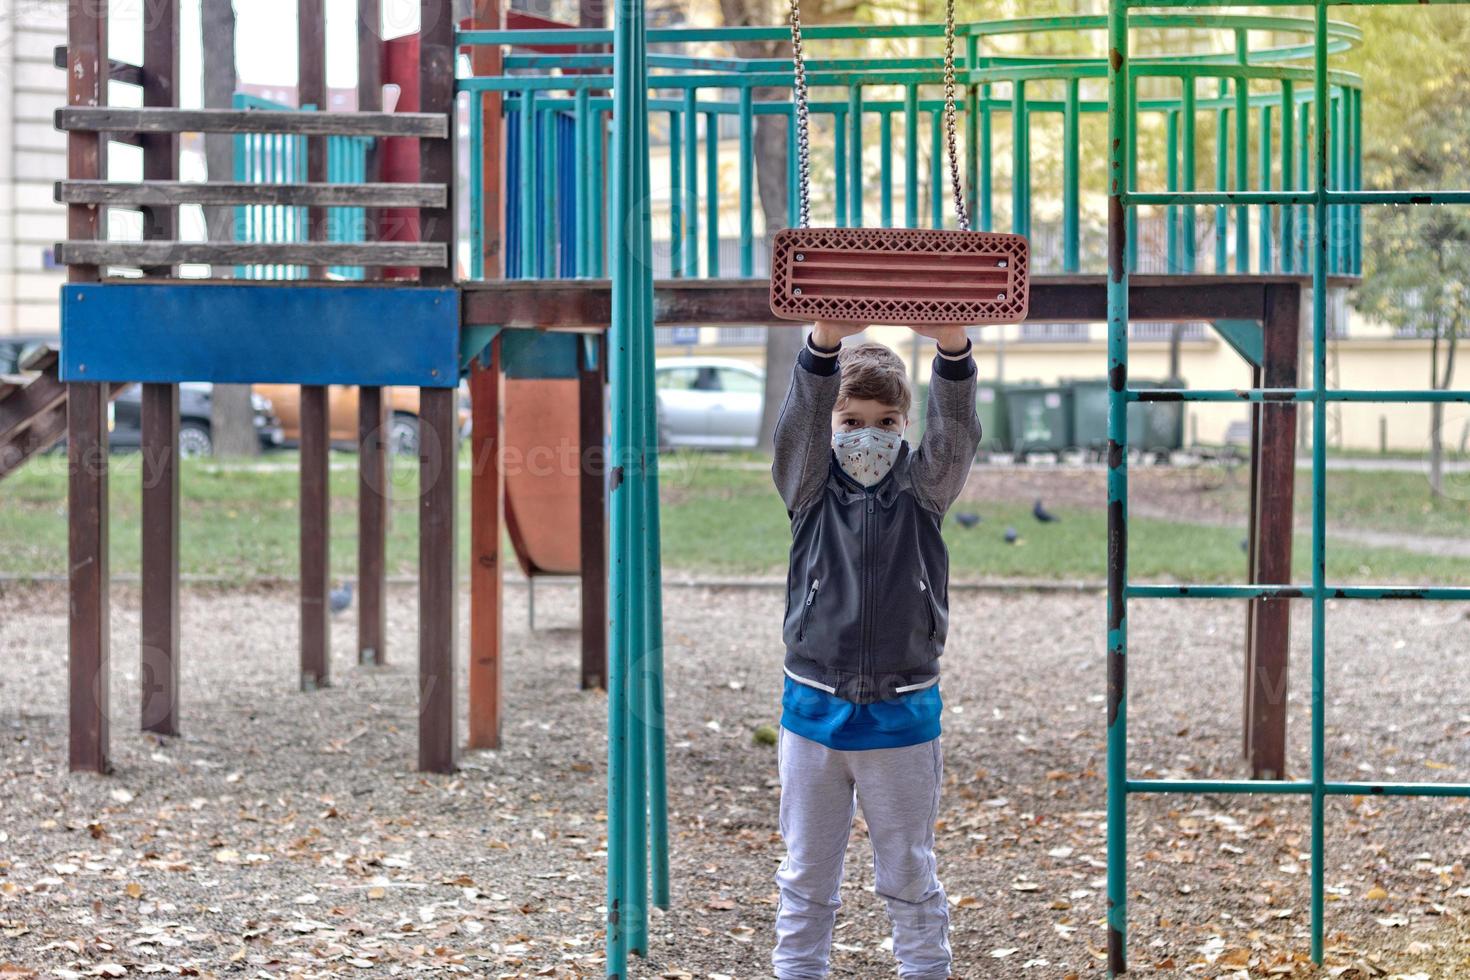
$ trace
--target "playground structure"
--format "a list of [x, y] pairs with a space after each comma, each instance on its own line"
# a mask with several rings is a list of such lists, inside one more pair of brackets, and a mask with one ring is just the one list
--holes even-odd
[[[447, 0], [422, 0], [418, 39], [378, 46], [378, 0], [359, 0], [359, 112], [178, 109], [178, 4], [151, 4], [141, 66], [108, 59], [106, 3], [73, 5], [67, 56], [69, 173], [58, 189], [69, 215], [59, 375], [0, 390], [0, 443], [54, 429], [63, 385], [70, 459], [71, 768], [108, 769], [107, 399], [119, 383], [144, 381], [143, 449], [164, 462], [143, 492], [143, 728], [178, 732], [178, 382], [187, 380], [301, 384], [301, 687], [327, 684], [326, 384], [360, 385], [359, 650], [364, 661], [384, 661], [383, 385], [420, 386], [420, 769], [449, 771], [456, 758], [455, 385], [467, 372], [473, 401], [469, 746], [496, 745], [500, 721], [502, 527], [524, 571], [583, 575], [583, 685], [609, 689], [608, 975], [625, 976], [628, 953], [647, 951], [647, 903], [668, 904], [663, 761], [660, 577], [652, 358], [654, 324], [776, 324], [756, 258], [756, 121], [793, 117], [792, 101], [757, 95], [792, 85], [787, 58], [730, 57], [721, 45], [785, 41], [785, 27], [647, 30], [641, 2], [627, 4], [613, 29], [518, 24], [487, 0], [458, 31]], [[1313, 796], [1313, 958], [1321, 959], [1322, 797], [1333, 792], [1466, 795], [1467, 787], [1328, 783], [1322, 767], [1322, 610], [1325, 597], [1467, 599], [1470, 589], [1334, 587], [1323, 582], [1323, 428], [1328, 399], [1467, 400], [1467, 392], [1327, 392], [1323, 370], [1326, 294], [1359, 275], [1362, 204], [1470, 201], [1464, 192], [1360, 192], [1361, 83], [1326, 63], [1359, 37], [1318, 5], [1315, 18], [1131, 11], [1115, 0], [1109, 14], [958, 25], [967, 202], [978, 230], [1007, 230], [1031, 238], [1031, 319], [1109, 323], [1109, 967], [1124, 971], [1126, 794], [1137, 791], [1302, 792]], [[806, 28], [811, 48], [888, 44], [897, 52], [808, 58], [819, 209], [838, 227], [945, 225], [936, 25]], [[1135, 585], [1126, 579], [1127, 404], [1147, 400], [1246, 400], [1253, 406], [1252, 495], [1246, 585]], [[1126, 778], [1126, 600], [1174, 595], [1247, 599], [1246, 749], [1256, 780], [1177, 783]], [[1209, 320], [1253, 368], [1253, 387], [1242, 392], [1127, 388], [1128, 321]], [[222, 183], [179, 183], [177, 134], [194, 131], [258, 134], [305, 143], [305, 170]], [[1310, 782], [1284, 778], [1288, 599], [1313, 601], [1313, 764]], [[306, 208], [293, 232], [264, 241], [178, 242], [179, 204]], [[1313, 584], [1290, 584], [1295, 405], [1313, 404]], [[300, 0], [300, 103], [324, 105], [322, 2]], [[1060, 212], [1033, 201], [1033, 131], [1048, 119], [1060, 122]], [[1231, 37], [1234, 49], [1130, 58], [1129, 36], [1174, 29]], [[1099, 38], [1087, 57], [1028, 57], [1006, 52], [1007, 35], [1061, 31]], [[292, 268], [291, 276], [244, 283], [177, 279], [179, 263]], [[105, 142], [117, 138], [143, 146], [143, 182], [107, 182]], [[347, 180], [330, 182], [328, 139], [382, 139]], [[1139, 133], [1162, 134], [1164, 191], [1139, 192]], [[1313, 295], [1314, 387], [1297, 388], [1302, 296]], [[107, 206], [142, 209], [144, 242], [105, 241]], [[398, 112], [382, 113], [377, 94], [395, 59], [413, 65]], [[1213, 118], [1216, 190], [1196, 191], [1196, 150]], [[329, 240], [328, 209], [363, 208], [361, 240]], [[1083, 202], [1096, 175], [1108, 205], [1105, 255]], [[574, 444], [576, 465], [538, 474], [530, 449]], [[656, 251], [651, 189], [668, 187], [667, 257]], [[108, 79], [143, 86], [143, 109], [108, 108]], [[456, 168], [457, 92], [469, 117], [469, 174]], [[721, 227], [737, 227], [737, 278], [721, 278]], [[668, 120], [660, 173], [651, 174], [650, 120]], [[721, 182], [722, 142], [737, 140], [733, 202]], [[611, 380], [610, 457], [603, 458], [603, 374]], [[456, 221], [458, 196], [469, 197], [468, 256]], [[1085, 145], [1107, 158], [1106, 174], [1081, 167]], [[1213, 252], [1199, 249], [1200, 214], [1213, 218]], [[786, 167], [788, 223], [796, 205], [794, 168]], [[110, 266], [141, 269], [143, 280], [109, 277]], [[1289, 40], [1252, 49], [1251, 31]], [[866, 214], [876, 172], [878, 214]]]

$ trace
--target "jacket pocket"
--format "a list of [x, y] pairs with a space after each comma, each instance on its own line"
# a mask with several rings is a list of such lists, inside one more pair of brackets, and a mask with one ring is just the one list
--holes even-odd
[[807, 591], [798, 627], [798, 641], [804, 640], [809, 617], [819, 587], [820, 579], [813, 578]]
[[937, 632], [937, 615], [932, 594], [928, 588], [926, 582], [921, 579], [919, 583], [919, 588], [924, 597], [929, 623], [928, 639], [934, 640]]

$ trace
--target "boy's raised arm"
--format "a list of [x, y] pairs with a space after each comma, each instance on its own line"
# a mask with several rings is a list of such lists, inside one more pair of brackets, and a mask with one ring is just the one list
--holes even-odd
[[955, 338], [944, 338], [935, 357], [930, 382], [924, 435], [912, 461], [913, 486], [920, 503], [943, 515], [959, 496], [966, 482], [982, 436], [982, 429], [975, 410], [977, 369], [971, 354], [972, 345], [966, 337], [962, 348], [957, 344], [947, 352], [946, 348]]
[[[831, 437], [831, 414], [837, 399], [840, 382], [837, 353], [840, 349], [840, 334], [835, 340], [828, 336], [817, 337], [814, 332], [806, 341], [793, 368], [791, 384], [782, 405], [774, 431], [772, 477], [788, 512], [800, 510], [817, 497], [824, 483], [829, 466]], [[827, 341], [831, 347], [817, 346], [819, 340]]]

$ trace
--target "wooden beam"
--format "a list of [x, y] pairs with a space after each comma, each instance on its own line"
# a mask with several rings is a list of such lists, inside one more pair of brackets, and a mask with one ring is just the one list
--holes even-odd
[[38, 345], [26, 353], [20, 360], [17, 366], [22, 372], [44, 372], [49, 370], [60, 361], [60, 348], [58, 342], [46, 342]]
[[142, 505], [141, 514], [141, 722], [142, 730], [168, 735], [179, 735], [179, 671], [180, 667], [179, 586], [180, 511], [179, 500], [179, 387], [175, 384], [143, 384], [141, 412]]
[[449, 772], [457, 767], [456, 723], [457, 553], [455, 528], [458, 443], [458, 388], [420, 388], [419, 580], [420, 584], [419, 665], [420, 699], [418, 768], [422, 771]]
[[[144, 68], [142, 81], [144, 106], [154, 108], [177, 108], [179, 100], [180, 60], [179, 0], [152, 0], [143, 21]], [[179, 177], [179, 135], [175, 133], [149, 133], [142, 138], [144, 181], [176, 182]], [[178, 239], [177, 208], [168, 202], [151, 202], [142, 210], [143, 239], [168, 241]], [[148, 275], [172, 275], [174, 270], [170, 264], [143, 270]]]
[[[325, 23], [324, 0], [297, 0], [298, 16], [298, 107], [314, 106], [318, 113], [329, 112], [325, 73]], [[323, 183], [327, 182], [327, 147], [324, 137], [310, 135], [307, 139], [306, 177], [309, 182]], [[329, 238], [325, 210], [318, 205], [307, 208], [307, 238], [312, 241], [325, 241]], [[313, 265], [308, 270], [311, 278], [325, 278], [326, 265]]]
[[[1287, 779], [1286, 766], [1290, 633], [1290, 600], [1254, 599], [1247, 646], [1248, 682], [1247, 692], [1248, 749], [1253, 779]], [[1253, 563], [1250, 582], [1264, 584], [1291, 583], [1297, 404], [1273, 403], [1258, 406], [1259, 425], [1253, 432], [1253, 454], [1259, 458], [1256, 468]], [[1301, 289], [1273, 284], [1266, 289], [1262, 383], [1270, 388], [1294, 388], [1298, 382]]]
[[[68, 384], [68, 440], [69, 488], [68, 495], [69, 627], [69, 766], [72, 771], [110, 772], [110, 643], [107, 385], [93, 383]], [[92, 4], [75, 4], [74, 8], [96, 9]], [[78, 48], [73, 30], [73, 51]]]
[[478, 357], [472, 362], [469, 378], [472, 411], [471, 442], [471, 529], [469, 661], [469, 725], [468, 744], [470, 748], [499, 748], [502, 722], [503, 580], [502, 544], [506, 518], [503, 446], [504, 372], [501, 334], [491, 342], [488, 365]]
[[[292, 135], [405, 136], [447, 140], [450, 132], [447, 117], [433, 113], [321, 112], [305, 113], [293, 110], [177, 109], [87, 106], [79, 104], [56, 110], [55, 128], [67, 131], [121, 133], [185, 133], [189, 132], [272, 133]], [[447, 77], [452, 88], [453, 74]]]
[[53, 372], [25, 381], [17, 391], [0, 403], [0, 443], [11, 442], [43, 413], [65, 402], [68, 392], [67, 386], [59, 381]]
[[387, 621], [386, 616], [386, 543], [390, 488], [386, 439], [389, 416], [383, 387], [378, 386], [359, 387], [358, 571], [358, 663], [380, 666], [386, 664]]
[[[114, 59], [109, 59], [109, 80], [140, 86], [144, 85], [144, 67]], [[53, 62], [55, 67], [63, 70], [68, 67], [68, 45], [56, 45], [53, 51]]]
[[74, 266], [155, 266], [174, 263], [239, 264], [357, 265], [374, 266], [402, 264], [443, 268], [447, 262], [448, 246], [442, 243], [366, 242], [358, 243], [308, 242], [268, 243], [153, 241], [149, 242], [121, 242], [70, 240], [57, 244], [56, 253], [58, 262]]
[[581, 616], [582, 647], [580, 684], [582, 689], [606, 688], [607, 679], [607, 493], [604, 448], [606, 410], [604, 388], [607, 343], [605, 336], [582, 340], [595, 346], [597, 363], [589, 367], [579, 349], [579, 451], [581, 482], [580, 494]]
[[323, 385], [301, 385], [300, 390], [300, 601], [300, 690], [309, 691], [328, 686], [330, 678], [330, 642], [329, 583], [330, 565], [329, 424], [328, 387]]
[[[453, 0], [420, 0], [419, 73], [421, 114], [439, 118], [447, 134], [455, 115], [455, 61]], [[456, 145], [451, 140], [421, 140], [419, 146], [421, 182], [444, 184], [450, 193], [445, 207], [420, 209], [420, 240], [424, 243], [438, 243], [444, 248], [447, 259], [442, 266], [421, 269], [420, 282], [425, 285], [438, 286], [452, 285], [455, 278], [454, 248], [457, 238], [454, 200]]]
[[[499, 91], [471, 94], [471, 112], [479, 110], [481, 126], [481, 214], [482, 230], [481, 255], [483, 274], [486, 278], [497, 279], [505, 275], [503, 250], [504, 232], [504, 135], [503, 96]], [[476, 45], [469, 51], [474, 77], [494, 77], [504, 74], [502, 45]], [[472, 27], [478, 30], [499, 30], [503, 25], [503, 0], [475, 0]]]
[[56, 184], [55, 199], [60, 203], [99, 203], [120, 206], [176, 206], [180, 204], [351, 207], [440, 207], [448, 200], [445, 188], [439, 185], [370, 183], [344, 184], [314, 183], [290, 183], [286, 184], [177, 182], [149, 180], [141, 182], [61, 181]]
[[[358, 80], [357, 86], [358, 112], [382, 112], [382, 24], [381, 0], [358, 0], [357, 17]], [[375, 140], [368, 149], [365, 164], [365, 180], [374, 182], [380, 180], [380, 144]], [[388, 205], [374, 204], [368, 206], [365, 216], [365, 232], [367, 240], [377, 240], [379, 216], [377, 209]], [[427, 202], [399, 205], [405, 207], [444, 206], [448, 200], [436, 200]]]

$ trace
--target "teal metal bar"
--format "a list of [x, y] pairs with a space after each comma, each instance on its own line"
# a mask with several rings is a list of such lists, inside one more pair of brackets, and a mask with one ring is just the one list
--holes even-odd
[[[1229, 133], [1227, 127], [1229, 109], [1222, 108], [1216, 111], [1217, 128], [1216, 138], [1216, 190], [1223, 193], [1229, 189], [1227, 165], [1229, 146]], [[1228, 213], [1225, 207], [1217, 206], [1215, 210], [1215, 274], [1228, 274], [1227, 257], [1227, 243]], [[1222, 103], [1228, 94], [1228, 81], [1222, 77], [1219, 82], [1220, 89], [1219, 98]]]
[[918, 149], [919, 133], [918, 110], [918, 90], [916, 85], [908, 85], [905, 89], [905, 227], [918, 228]]
[[848, 186], [848, 176], [847, 130], [845, 125], [846, 111], [845, 107], [832, 113], [834, 141], [833, 160], [833, 192], [835, 225], [840, 228], [849, 226], [848, 212], [849, 196], [845, 191]]
[[[1166, 187], [1169, 192], [1178, 192], [1178, 114], [1168, 111], [1165, 115], [1166, 121]], [[1165, 207], [1167, 271], [1171, 273], [1178, 271], [1180, 267], [1179, 217], [1176, 206], [1171, 204]]]
[[539, 251], [538, 278], [554, 278], [557, 274], [557, 244], [559, 233], [556, 217], [556, 175], [558, 171], [556, 145], [556, 128], [557, 114], [553, 111], [541, 112], [541, 163], [538, 176], [542, 210], [542, 247]]
[[931, 228], [942, 229], [944, 225], [945, 179], [945, 156], [942, 113], [937, 110], [931, 112], [930, 182]]
[[800, 180], [798, 124], [795, 102], [787, 110], [787, 227], [798, 227], [800, 222]]
[[[1272, 182], [1272, 105], [1267, 103], [1259, 107], [1260, 129], [1258, 140], [1259, 148], [1258, 165], [1259, 169], [1258, 178], [1261, 191], [1270, 192]], [[1259, 210], [1258, 226], [1259, 232], [1259, 272], [1264, 273], [1273, 272], [1272, 227], [1272, 205], [1262, 205]]]
[[594, 127], [591, 137], [590, 155], [592, 163], [588, 180], [592, 191], [588, 197], [591, 223], [590, 238], [592, 274], [598, 277], [606, 276], [607, 237], [606, 226], [607, 205], [603, 202], [608, 198], [604, 166], [606, 127], [601, 109], [594, 109], [592, 116]]
[[519, 139], [520, 213], [525, 219], [519, 222], [519, 234], [520, 278], [532, 278], [537, 267], [536, 240], [537, 223], [530, 217], [536, 213], [536, 194], [537, 184], [534, 154], [536, 142], [535, 113], [535, 92], [528, 89], [521, 93], [518, 104]]
[[1326, 5], [1320, 2], [1315, 9], [1314, 105], [1316, 113], [1316, 179], [1313, 186], [1320, 198], [1313, 206], [1316, 239], [1313, 257], [1313, 313], [1312, 504], [1312, 594], [1311, 779], [1312, 783], [1310, 893], [1311, 917], [1311, 959], [1320, 965], [1323, 958], [1323, 920], [1325, 857], [1324, 826], [1325, 778], [1325, 620], [1326, 410], [1326, 379], [1327, 232], [1324, 193], [1328, 187], [1327, 159], [1328, 73], [1326, 42]]
[[1126, 210], [1123, 193], [1134, 189], [1127, 183], [1130, 156], [1136, 153], [1133, 143], [1129, 65], [1128, 11], [1122, 0], [1110, 0], [1108, 15], [1108, 164], [1107, 179], [1108, 257], [1107, 294], [1109, 398], [1108, 403], [1108, 471], [1107, 622], [1106, 645], [1107, 695], [1106, 703], [1107, 965], [1110, 978], [1126, 971], [1127, 897], [1126, 858], [1127, 842], [1127, 700], [1126, 693], [1127, 617], [1127, 402], [1124, 392], [1127, 380], [1128, 328], [1128, 270], [1126, 260]]
[[[977, 211], [978, 184], [979, 180], [978, 141], [979, 113], [979, 87], [973, 84], [964, 86], [965, 153], [966, 163], [965, 179], [966, 199], [966, 212], [974, 222]], [[971, 35], [966, 38], [964, 69], [966, 74], [979, 64], [979, 36]]]
[[753, 205], [754, 199], [753, 92], [748, 88], [742, 88], [739, 95], [740, 119], [739, 146], [740, 157], [739, 161], [740, 275], [747, 278], [753, 275]]
[[469, 190], [471, 219], [469, 223], [471, 279], [484, 280], [483, 237], [485, 218], [483, 211], [483, 162], [482, 103], [485, 96], [472, 94], [470, 98], [470, 109]]
[[719, 189], [718, 154], [719, 131], [718, 116], [713, 112], [705, 112], [706, 143], [706, 191], [707, 265], [706, 276], [717, 279], [720, 275]]
[[699, 275], [699, 241], [698, 232], [699, 216], [698, 181], [697, 90], [692, 88], [686, 91], [681, 116], [683, 128], [684, 176], [683, 235], [682, 257], [684, 262], [684, 276], [691, 278]]
[[[1192, 75], [1182, 79], [1182, 96], [1181, 101], [1183, 156], [1182, 188], [1186, 193], [1194, 192], [1196, 184], [1197, 162], [1196, 158], [1197, 134], [1196, 79]], [[1183, 270], [1186, 274], [1195, 272], [1197, 263], [1197, 248], [1196, 207], [1186, 206], [1182, 210], [1183, 228]]]
[[[1236, 191], [1246, 191], [1250, 190], [1249, 171], [1249, 79], [1237, 78], [1234, 85], [1235, 157], [1234, 177]], [[1235, 208], [1235, 259], [1236, 271], [1243, 274], [1250, 273], [1250, 234], [1249, 209], [1242, 205]], [[1247, 33], [1244, 29], [1235, 29], [1237, 59], [1244, 66], [1249, 60]]]
[[1012, 233], [1029, 236], [1029, 130], [1024, 81], [1018, 79], [1012, 83], [1011, 117], [1012, 121]]
[[[1296, 402], [1311, 402], [1316, 397], [1313, 389], [1274, 388], [1258, 389], [1162, 389], [1129, 389], [1127, 393], [1130, 400], [1147, 402], [1176, 401]], [[1415, 403], [1442, 402], [1449, 403], [1470, 402], [1470, 389], [1423, 390], [1404, 389], [1330, 389], [1321, 397], [1328, 402]]]
[[1063, 272], [1072, 273], [1080, 272], [1079, 183], [1080, 127], [1080, 79], [1070, 79], [1067, 83], [1064, 117], [1063, 161]]
[[[1311, 99], [1298, 104], [1298, 140], [1299, 154], [1297, 162], [1298, 170], [1297, 186], [1305, 190], [1311, 190], [1310, 165], [1312, 142], [1309, 138], [1309, 110], [1311, 106]], [[1308, 207], [1301, 207], [1296, 229], [1297, 269], [1305, 273], [1311, 268], [1308, 260], [1311, 216]]]
[[979, 230], [989, 231], [993, 230], [993, 138], [990, 84], [986, 83], [981, 87], [980, 132], [980, 189]]
[[[1292, 80], [1282, 80], [1281, 85], [1281, 163], [1282, 191], [1292, 192], [1296, 186], [1294, 178], [1295, 142], [1295, 98]], [[1294, 241], [1298, 207], [1292, 203], [1281, 207], [1281, 246], [1280, 250], [1282, 271], [1291, 274], [1296, 269]]]
[[682, 252], [685, 238], [683, 211], [684, 189], [682, 141], [683, 129], [680, 112], [669, 112], [669, 156], [670, 242], [670, 277], [677, 278], [683, 277], [684, 265]]
[[[1127, 587], [1127, 597], [1160, 599], [1167, 598], [1218, 599], [1274, 598], [1279, 599], [1309, 598], [1315, 593], [1311, 585], [1175, 584], [1132, 584]], [[1461, 601], [1470, 600], [1470, 587], [1362, 586], [1328, 585], [1325, 589], [1326, 598], [1350, 600], [1398, 600]]]
[[847, 209], [850, 223], [855, 227], [863, 227], [863, 204], [864, 190], [862, 125], [863, 121], [863, 102], [861, 86], [854, 85], [849, 89], [848, 112], [848, 189], [849, 201]]
[[[1138, 157], [1136, 129], [1138, 124], [1139, 114], [1137, 83], [1134, 70], [1130, 68], [1128, 86], [1126, 94], [1130, 136], [1135, 145], [1130, 148], [1125, 169], [1125, 193], [1131, 193], [1137, 190]], [[1136, 272], [1138, 265], [1138, 243], [1139, 235], [1136, 208], [1124, 207], [1125, 230], [1125, 261], [1128, 272]]]
[[[1216, 793], [1239, 794], [1312, 794], [1315, 788], [1311, 781], [1251, 780], [1196, 780], [1145, 779], [1128, 781], [1129, 793]], [[1470, 784], [1335, 782], [1322, 784], [1323, 795], [1356, 796], [1390, 796], [1461, 797], [1470, 796]]]
[[590, 213], [593, 207], [592, 180], [592, 168], [582, 164], [589, 159], [590, 147], [593, 140], [590, 94], [585, 91], [578, 91], [575, 101], [575, 153], [577, 162], [576, 205], [573, 210], [574, 216], [575, 269], [577, 277], [587, 277], [592, 273], [589, 267], [591, 251], [591, 226]]
[[887, 111], [880, 111], [880, 218], [882, 227], [889, 228], [893, 227], [892, 158], [892, 113]]

